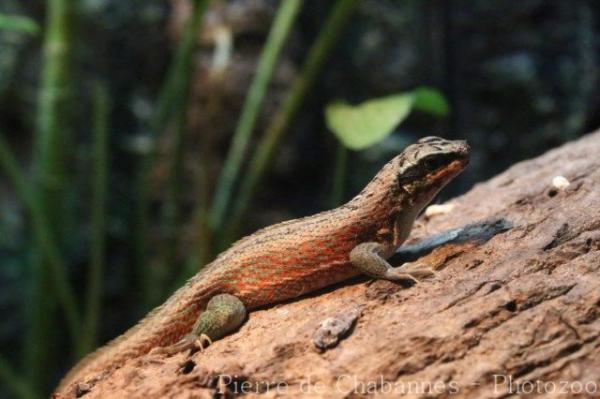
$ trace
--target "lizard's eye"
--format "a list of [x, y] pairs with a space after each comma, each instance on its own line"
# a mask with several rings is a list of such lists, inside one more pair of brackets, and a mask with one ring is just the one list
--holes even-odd
[[440, 158], [429, 158], [424, 161], [424, 166], [427, 171], [433, 171], [439, 168], [444, 165], [444, 160]]

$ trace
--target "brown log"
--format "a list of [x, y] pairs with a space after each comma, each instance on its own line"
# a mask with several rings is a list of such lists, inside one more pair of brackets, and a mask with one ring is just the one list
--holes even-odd
[[[148, 355], [84, 382], [78, 393], [87, 398], [111, 397], [160, 398], [213, 397], [218, 391], [231, 395], [244, 392], [249, 397], [324, 397], [331, 398], [375, 396], [482, 398], [534, 393], [530, 397], [589, 397], [600, 394], [600, 131], [528, 161], [522, 162], [451, 202], [454, 209], [419, 222], [412, 235], [416, 238], [449, 231], [446, 235], [468, 237], [441, 245], [419, 260], [433, 264], [439, 272], [436, 278], [408, 287], [388, 282], [359, 279], [304, 298], [255, 312], [238, 332], [218, 341], [203, 352], [170, 356]], [[472, 226], [469, 231], [488, 231], [485, 226], [499, 227], [493, 237], [467, 233], [461, 226], [495, 219]], [[570, 184], [566, 188], [553, 185], [555, 176], [564, 176]], [[324, 339], [328, 342], [316, 348], [315, 341]]]

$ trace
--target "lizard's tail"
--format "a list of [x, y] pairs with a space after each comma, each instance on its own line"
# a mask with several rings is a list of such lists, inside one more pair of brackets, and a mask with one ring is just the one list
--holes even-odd
[[151, 311], [144, 319], [121, 335], [83, 358], [65, 375], [55, 390], [54, 395], [64, 393], [76, 381], [80, 381], [85, 376], [122, 365], [126, 360], [144, 355], [154, 348], [175, 343], [184, 335], [190, 331], [206, 302], [212, 295], [210, 286], [193, 289], [188, 288], [199, 277], [195, 276], [162, 305]]
[[154, 309], [139, 323], [111, 341], [85, 356], [63, 377], [55, 390], [55, 394], [62, 393], [74, 382], [89, 374], [118, 366], [125, 362], [129, 358], [142, 355], [152, 349], [152, 345], [147, 345], [147, 350], [144, 351], [143, 345], [136, 345], [136, 342], [145, 342], [144, 337], [144, 328], [152, 323], [151, 322], [161, 310], [162, 306]]

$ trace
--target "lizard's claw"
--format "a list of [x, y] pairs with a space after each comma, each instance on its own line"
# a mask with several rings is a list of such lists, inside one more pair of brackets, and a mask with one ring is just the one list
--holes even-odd
[[163, 347], [157, 347], [153, 349], [148, 353], [152, 355], [159, 354], [166, 354], [167, 356], [171, 356], [178, 353], [183, 351], [190, 350], [190, 354], [198, 350], [202, 351], [212, 344], [212, 340], [205, 334], [201, 334], [199, 337], [194, 334], [188, 334], [179, 341], [169, 346]]
[[398, 269], [392, 268], [387, 271], [384, 277], [385, 278], [392, 281], [409, 281], [415, 284], [419, 283], [419, 280], [412, 275], [412, 274], [397, 270]]
[[410, 281], [416, 284], [420, 282], [424, 278], [435, 276], [437, 275], [433, 268], [426, 264], [418, 263], [406, 263], [398, 267], [389, 268], [386, 273], [385, 277], [391, 280], [400, 281]]
[[436, 271], [430, 265], [422, 263], [410, 262], [411, 263], [406, 263], [399, 267], [401, 271], [412, 276], [418, 280], [429, 277], [436, 277], [437, 275]]
[[212, 341], [208, 335], [204, 334], [199, 335], [201, 336], [195, 336], [195, 339], [194, 339], [192, 348], [190, 348], [193, 352], [194, 348], [196, 350], [202, 351], [201, 352], [209, 346], [212, 345]]
[[148, 355], [153, 355], [164, 354], [168, 354], [166, 349], [170, 347], [153, 347], [148, 353]]

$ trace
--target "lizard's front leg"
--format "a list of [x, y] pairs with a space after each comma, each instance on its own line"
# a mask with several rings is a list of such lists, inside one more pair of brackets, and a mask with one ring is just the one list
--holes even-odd
[[206, 308], [199, 316], [190, 333], [185, 336], [178, 342], [170, 346], [164, 347], [156, 348], [151, 353], [164, 353], [171, 355], [189, 349], [203, 349], [206, 343], [208, 346], [212, 341], [220, 338], [235, 330], [242, 325], [246, 317], [246, 308], [240, 299], [233, 295], [227, 294], [220, 294], [211, 298], [207, 304]]
[[353, 265], [359, 269], [364, 273], [372, 277], [395, 281], [404, 281], [409, 280], [414, 282], [418, 282], [420, 278], [431, 276], [435, 274], [431, 267], [419, 263], [411, 262], [405, 263], [398, 267], [392, 267], [387, 260], [394, 252], [395, 247], [387, 246], [377, 242], [366, 242], [358, 245], [350, 252], [350, 259]]

